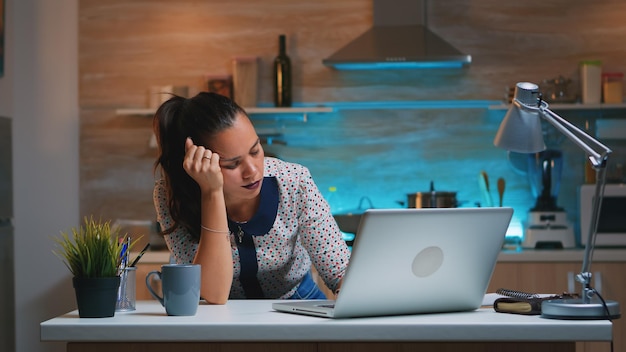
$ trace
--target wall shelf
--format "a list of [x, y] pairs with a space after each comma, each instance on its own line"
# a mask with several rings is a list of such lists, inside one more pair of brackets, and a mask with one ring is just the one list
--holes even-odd
[[[593, 104], [571, 103], [555, 103], [553, 104], [549, 104], [549, 109], [554, 110], [599, 110], [622, 109], [626, 109], [626, 103], [616, 104]], [[503, 104], [495, 105], [488, 106], [490, 110], [508, 110], [511, 105]]]
[[[365, 101], [343, 102], [303, 103], [299, 103], [293, 107], [285, 108], [267, 107], [265, 106], [244, 108], [248, 114], [303, 114], [306, 120], [306, 114], [311, 113], [328, 113], [343, 110], [389, 110], [406, 109], [410, 110], [431, 109], [495, 109], [500, 106], [498, 105], [499, 101], [491, 100], [426, 100], [422, 101]], [[148, 116], [155, 114], [155, 109], [145, 108], [124, 108], [115, 110], [117, 115], [133, 115]], [[506, 105], [501, 105], [502, 109], [507, 109]]]
[[[249, 114], [296, 114], [319, 113], [324, 113], [333, 112], [333, 107], [289, 107], [285, 108], [267, 107], [249, 107], [243, 109]], [[123, 109], [116, 109], [116, 115], [153, 115], [157, 109], [145, 108], [125, 108]]]
[[[293, 114], [302, 115], [305, 122], [307, 121], [307, 114], [312, 113], [329, 113], [337, 111], [350, 110], [394, 110], [403, 109], [412, 110], [435, 109], [485, 109], [495, 111], [504, 111], [509, 109], [510, 105], [494, 100], [425, 100], [423, 101], [366, 101], [344, 102], [304, 103], [299, 103], [293, 107], [280, 108], [263, 106], [257, 107], [250, 107], [244, 108], [247, 113], [251, 115], [282, 115]], [[626, 103], [616, 104], [604, 104], [558, 103], [548, 105], [551, 110], [613, 110], [626, 109]], [[114, 110], [117, 115], [151, 116], [155, 113], [156, 109], [146, 108], [123, 108]]]
[[392, 110], [403, 109], [412, 110], [435, 109], [486, 109], [499, 103], [499, 101], [493, 100], [416, 100], [410, 101], [364, 101], [348, 102], [325, 102], [324, 105], [330, 106], [337, 110]]

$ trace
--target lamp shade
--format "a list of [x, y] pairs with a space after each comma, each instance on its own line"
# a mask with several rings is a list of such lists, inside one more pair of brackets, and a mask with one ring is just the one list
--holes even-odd
[[527, 109], [525, 105], [531, 106], [537, 103], [539, 91], [538, 86], [532, 83], [525, 82], [521, 82], [516, 85], [513, 102], [510, 108], [507, 112], [501, 124], [494, 140], [494, 145], [500, 148], [519, 153], [535, 153], [545, 150], [546, 148], [543, 138], [541, 122], [539, 109]]

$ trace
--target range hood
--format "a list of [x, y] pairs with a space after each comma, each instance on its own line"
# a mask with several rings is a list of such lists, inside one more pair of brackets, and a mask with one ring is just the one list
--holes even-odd
[[462, 53], [427, 27], [427, 8], [426, 0], [373, 0], [374, 26], [323, 61], [323, 64], [336, 69], [347, 70], [430, 68], [458, 68], [469, 65], [471, 61], [471, 56]]

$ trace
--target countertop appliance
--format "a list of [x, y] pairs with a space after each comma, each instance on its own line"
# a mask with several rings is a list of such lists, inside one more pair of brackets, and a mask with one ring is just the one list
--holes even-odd
[[[596, 247], [626, 247], [626, 219], [625, 215], [626, 203], [626, 184], [621, 183], [619, 184], [606, 184], [600, 212], [600, 216], [596, 238]], [[584, 246], [587, 240], [587, 235], [590, 224], [595, 185], [591, 184], [586, 184], [581, 186], [579, 194], [581, 242]]]
[[[624, 167], [626, 163], [626, 121], [622, 118], [601, 118], [596, 121], [596, 136], [611, 143], [612, 151], [611, 158], [607, 164], [606, 173], [607, 183], [605, 187], [596, 240], [596, 246], [603, 247], [626, 247], [626, 193], [626, 173]], [[579, 220], [582, 246], [586, 243], [591, 215], [594, 190], [594, 184], [585, 184], [579, 188]]]
[[12, 156], [11, 119], [0, 116], [0, 278], [3, 282], [0, 286], [0, 351], [15, 351], [15, 331], [14, 326], [15, 322], [14, 285], [13, 227], [12, 222], [13, 217], [12, 162]]
[[536, 203], [529, 213], [522, 247], [529, 248], [572, 248], [576, 246], [573, 226], [568, 222], [565, 210], [557, 205], [557, 196], [559, 191], [563, 159], [562, 152], [556, 149], [549, 149], [533, 154], [528, 154], [528, 177], [533, 194], [536, 198]]

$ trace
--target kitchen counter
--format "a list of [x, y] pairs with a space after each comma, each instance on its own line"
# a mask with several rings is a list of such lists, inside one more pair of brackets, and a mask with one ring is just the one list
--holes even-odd
[[[498, 262], [574, 262], [578, 261], [582, 263], [584, 253], [584, 249], [580, 248], [574, 249], [561, 249], [551, 250], [531, 249], [503, 250], [498, 257]], [[626, 262], [626, 248], [595, 248], [593, 255], [592, 262]]]
[[[498, 258], [498, 262], [564, 262], [579, 261], [582, 263], [584, 253], [583, 249], [538, 250], [530, 249], [526, 249], [512, 250], [506, 249], [501, 252]], [[603, 248], [594, 250], [593, 262], [626, 262], [626, 248], [607, 249]], [[149, 251], [141, 258], [141, 263], [146, 264], [154, 264], [169, 263], [169, 251]]]
[[589, 321], [544, 319], [540, 317], [497, 313], [488, 307], [469, 312], [344, 319], [329, 319], [274, 312], [271, 308], [272, 300], [231, 300], [225, 305], [209, 305], [201, 303], [195, 317], [171, 317], [166, 315], [163, 307], [157, 301], [139, 301], [135, 312], [118, 312], [112, 318], [87, 319], [78, 317], [78, 312], [74, 311], [41, 323], [41, 341], [69, 341], [68, 351], [101, 351], [95, 346], [114, 342], [117, 349], [127, 343], [136, 345], [143, 342], [156, 346], [164, 342], [189, 343], [193, 342], [212, 343], [249, 342], [260, 343], [347, 343], [351, 342], [410, 343], [440, 343], [444, 344], [465, 343], [496, 343], [502, 346], [513, 343], [518, 347], [527, 343], [535, 350], [545, 343], [550, 346], [565, 344], [573, 349], [576, 341], [610, 341], [612, 337], [612, 323], [605, 320], [593, 320]]

